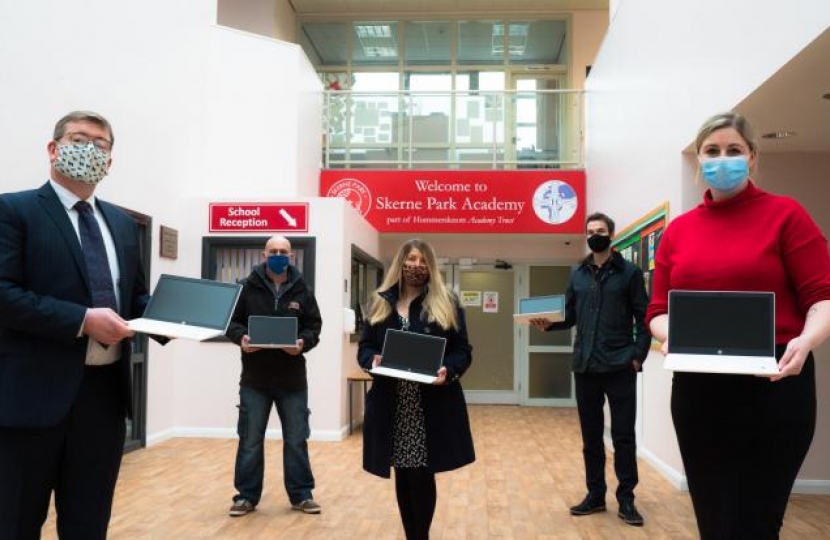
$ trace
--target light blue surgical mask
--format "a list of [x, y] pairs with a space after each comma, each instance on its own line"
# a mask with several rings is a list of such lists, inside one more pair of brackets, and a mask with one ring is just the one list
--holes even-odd
[[712, 188], [722, 192], [731, 192], [738, 188], [749, 175], [749, 169], [748, 158], [744, 155], [732, 156], [702, 159], [700, 163], [702, 176], [705, 182]]
[[270, 270], [275, 274], [279, 275], [285, 272], [290, 262], [290, 258], [288, 255], [276, 254], [274, 255], [269, 255], [267, 259], [267, 265]]

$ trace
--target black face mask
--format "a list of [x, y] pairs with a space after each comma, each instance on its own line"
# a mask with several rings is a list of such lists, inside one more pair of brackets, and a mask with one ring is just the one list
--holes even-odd
[[611, 236], [595, 234], [588, 237], [587, 242], [589, 248], [592, 252], [596, 253], [600, 253], [606, 251], [609, 247], [611, 243]]

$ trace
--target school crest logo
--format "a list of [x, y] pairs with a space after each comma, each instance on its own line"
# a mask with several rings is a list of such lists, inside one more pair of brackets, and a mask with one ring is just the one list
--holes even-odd
[[535, 191], [532, 202], [534, 210], [538, 218], [548, 224], [556, 225], [564, 223], [571, 219], [576, 212], [579, 202], [575, 190], [566, 182], [558, 180], [549, 180], [542, 183]]
[[352, 178], [343, 178], [334, 183], [328, 190], [326, 194], [327, 197], [340, 197], [345, 199], [365, 218], [371, 208], [372, 202], [372, 198], [371, 193], [367, 186], [360, 180]]

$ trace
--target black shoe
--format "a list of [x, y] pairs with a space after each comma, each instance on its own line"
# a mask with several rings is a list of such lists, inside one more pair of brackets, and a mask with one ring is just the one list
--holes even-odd
[[577, 505], [570, 508], [571, 515], [580, 516], [593, 514], [594, 513], [606, 511], [606, 506], [604, 501], [595, 499], [588, 495], [587, 495], [580, 504]]
[[643, 526], [644, 520], [642, 516], [636, 508], [633, 502], [624, 502], [619, 505], [618, 517], [624, 521], [627, 524], [634, 526]]
[[229, 510], [229, 515], [232, 517], [238, 517], [246, 515], [252, 512], [256, 509], [254, 504], [247, 500], [243, 498], [239, 498], [234, 501], [232, 506]]

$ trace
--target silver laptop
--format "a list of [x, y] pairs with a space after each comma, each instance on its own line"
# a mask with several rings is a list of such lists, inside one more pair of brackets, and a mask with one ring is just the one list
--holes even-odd
[[162, 274], [142, 317], [128, 321], [128, 326], [134, 331], [149, 334], [200, 341], [224, 335], [230, 321], [242, 288], [239, 284]]
[[564, 320], [565, 303], [565, 295], [551, 295], [549, 296], [525, 297], [519, 299], [518, 309], [518, 313], [514, 314], [514, 322], [525, 324], [529, 324], [531, 319], [545, 319], [551, 322], [555, 322]]
[[248, 320], [248, 328], [249, 346], [263, 348], [273, 348], [296, 347], [298, 335], [298, 322], [296, 317], [283, 317], [259, 316], [251, 315]]
[[370, 370], [370, 373], [414, 381], [427, 384], [433, 383], [437, 378], [437, 372], [442, 365], [446, 342], [446, 338], [392, 329], [387, 330], [381, 355], [382, 359], [380, 365]]
[[775, 293], [767, 292], [682, 291], [674, 290], [669, 292], [669, 323], [668, 352], [663, 365], [668, 370], [711, 373], [762, 375], [770, 376], [779, 373], [775, 352]]

